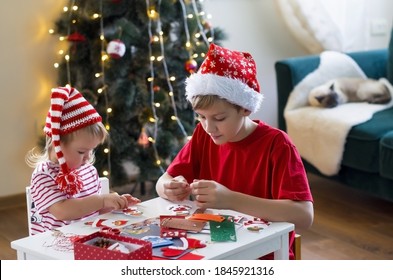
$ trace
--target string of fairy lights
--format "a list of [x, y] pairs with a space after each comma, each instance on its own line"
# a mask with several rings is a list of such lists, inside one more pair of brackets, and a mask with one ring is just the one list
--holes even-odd
[[[148, 91], [150, 95], [150, 103], [152, 115], [149, 119], [150, 125], [154, 126], [151, 135], [143, 138], [150, 143], [153, 148], [155, 157], [155, 164], [164, 172], [162, 165], [162, 160], [159, 155], [156, 144], [159, 120], [156, 111], [162, 104], [155, 101], [155, 65], [160, 64], [163, 68], [168, 89], [167, 93], [171, 102], [173, 113], [171, 120], [176, 122], [185, 138], [189, 138], [178, 115], [172, 83], [176, 80], [176, 76], [170, 74], [167, 65], [165, 50], [164, 39], [166, 35], [160, 26], [162, 26], [160, 14], [161, 0], [146, 0], [146, 11], [148, 19], [149, 44], [148, 45], [150, 61], [150, 75], [147, 79], [149, 86]], [[205, 56], [205, 53], [193, 53], [193, 44], [197, 45], [201, 43], [200, 38], [202, 37], [204, 45], [208, 46], [214, 39], [213, 29], [208, 24], [208, 28], [202, 25], [201, 19], [205, 22], [211, 16], [206, 14], [202, 11], [198, 11], [196, 0], [186, 0], [192, 2], [192, 12], [186, 10], [186, 6], [184, 0], [178, 0], [182, 8], [184, 29], [186, 37], [186, 42], [184, 47], [188, 50], [190, 59], [189, 63], [194, 64], [196, 58]], [[107, 52], [106, 47], [108, 43], [104, 35], [103, 0], [99, 0], [99, 10], [90, 16], [91, 20], [99, 20], [100, 26], [99, 37], [101, 44], [101, 68], [99, 73], [95, 73], [95, 78], [102, 80], [102, 86], [97, 91], [98, 94], [104, 97], [106, 109], [106, 116], [104, 120], [104, 124], [110, 135], [109, 119], [112, 115], [113, 111], [109, 104], [107, 92], [108, 86], [105, 81], [105, 66], [110, 57]], [[67, 36], [59, 36], [59, 41], [64, 42], [68, 42], [71, 36], [84, 36], [81, 34], [71, 34], [72, 26], [77, 24], [77, 17], [74, 17], [74, 13], [82, 13], [77, 5], [75, 0], [71, 0], [68, 6], [63, 7], [63, 12], [68, 14], [69, 24], [67, 30]], [[62, 46], [58, 52], [60, 59], [65, 61], [68, 86], [72, 86], [70, 62], [71, 58], [71, 53], [67, 44]], [[101, 175], [110, 177], [111, 169], [110, 136], [104, 148], [104, 152], [107, 156], [108, 165]], [[195, 17], [199, 31], [193, 35], [196, 40], [192, 40], [188, 26], [188, 20]], [[153, 44], [159, 44], [160, 54], [154, 54], [153, 52]], [[55, 62], [53, 67], [60, 68], [60, 62]], [[50, 28], [49, 33], [54, 34], [55, 30]], [[145, 128], [142, 128], [141, 135], [146, 133]], [[208, 39], [206, 33], [209, 32], [210, 36]]]

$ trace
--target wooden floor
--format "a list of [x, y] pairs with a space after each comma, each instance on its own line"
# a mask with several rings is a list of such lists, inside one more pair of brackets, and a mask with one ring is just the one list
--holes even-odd
[[[302, 233], [302, 258], [307, 260], [322, 259], [335, 260], [339, 259], [346, 260], [350, 259], [357, 260], [367, 259], [371, 260], [386, 259], [393, 260], [393, 203], [384, 201], [370, 197], [353, 189], [314, 175], [308, 175], [314, 198], [315, 219], [311, 229]], [[0, 259], [16, 259], [16, 252], [10, 248], [10, 241], [28, 236], [26, 216], [26, 210], [24, 196], [16, 196], [5, 200], [0, 198]], [[147, 199], [151, 191], [141, 199]]]

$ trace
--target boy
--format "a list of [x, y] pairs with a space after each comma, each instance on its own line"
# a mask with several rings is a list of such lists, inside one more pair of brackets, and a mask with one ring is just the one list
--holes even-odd
[[[192, 138], [182, 149], [163, 175], [159, 179], [156, 186], [157, 194], [173, 202], [188, 199], [192, 194], [199, 208], [229, 209], [274, 222], [284, 221], [293, 223], [297, 229], [306, 229], [311, 226], [313, 219], [313, 200], [300, 156], [291, 141], [285, 133], [260, 121], [254, 121], [249, 118], [250, 114], [257, 111], [263, 99], [256, 76], [256, 65], [250, 54], [230, 50], [211, 44], [205, 60], [198, 71], [186, 80], [186, 95], [198, 116], [200, 121], [195, 130]], [[290, 258], [293, 258], [292, 247], [294, 232], [290, 237]]]

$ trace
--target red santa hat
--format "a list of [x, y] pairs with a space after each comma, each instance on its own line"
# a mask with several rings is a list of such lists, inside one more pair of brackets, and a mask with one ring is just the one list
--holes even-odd
[[252, 57], [249, 53], [234, 51], [218, 46], [214, 44], [210, 44], [209, 50], [204, 61], [197, 72], [186, 79], [186, 96], [189, 101], [194, 97], [200, 95], [216, 95], [221, 97], [232, 103], [249, 110], [254, 113], [259, 109], [263, 100], [263, 96], [260, 92], [260, 87], [256, 77], [256, 64]]
[[61, 168], [56, 180], [61, 190], [68, 195], [73, 195], [79, 192], [83, 185], [76, 171], [74, 170], [70, 170], [65, 160], [60, 144], [60, 136], [73, 132], [88, 126], [102, 121], [101, 117], [94, 108], [76, 89], [69, 87], [60, 87], [52, 89], [50, 108], [46, 118], [46, 124], [43, 131], [51, 138], [58, 161]]

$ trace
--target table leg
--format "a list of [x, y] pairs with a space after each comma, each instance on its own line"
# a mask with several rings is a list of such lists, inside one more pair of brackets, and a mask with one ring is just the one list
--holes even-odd
[[27, 257], [25, 252], [18, 250], [17, 251], [17, 259], [20, 260], [27, 260]]
[[280, 239], [281, 247], [280, 249], [274, 252], [274, 259], [279, 260], [288, 260], [289, 258], [289, 239], [288, 232], [287, 234], [281, 235]]

